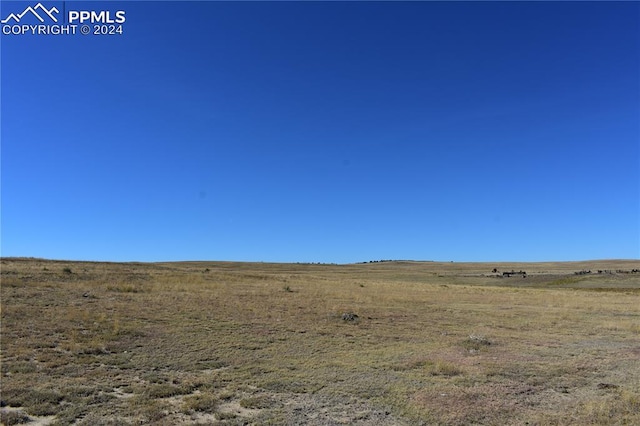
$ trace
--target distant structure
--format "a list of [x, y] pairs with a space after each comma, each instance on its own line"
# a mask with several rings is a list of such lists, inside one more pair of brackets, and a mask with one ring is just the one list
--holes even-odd
[[513, 270], [509, 272], [503, 272], [503, 277], [510, 277], [514, 275], [520, 275], [524, 278], [526, 278], [527, 274], [526, 271], [515, 271]]

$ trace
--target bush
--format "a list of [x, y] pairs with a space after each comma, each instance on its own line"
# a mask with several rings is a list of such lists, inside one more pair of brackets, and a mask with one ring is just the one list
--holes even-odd
[[0, 422], [4, 425], [9, 426], [27, 423], [31, 421], [30, 417], [21, 411], [2, 411], [0, 414]]
[[182, 395], [190, 393], [192, 390], [185, 387], [168, 384], [158, 384], [160, 385], [155, 385], [148, 389], [146, 393], [151, 398], [166, 398], [178, 395]]
[[188, 412], [192, 411], [207, 412], [213, 412], [217, 406], [219, 402], [218, 398], [210, 394], [199, 394], [185, 397], [183, 404], [183, 410]]
[[470, 351], [477, 351], [488, 346], [492, 344], [486, 337], [478, 335], [470, 335], [463, 343], [463, 347]]
[[460, 375], [464, 373], [464, 371], [454, 364], [448, 362], [444, 362], [440, 361], [431, 366], [430, 370], [431, 375], [449, 376], [453, 376]]
[[259, 409], [268, 408], [272, 406], [272, 402], [270, 398], [265, 395], [260, 395], [262, 396], [257, 396], [245, 398], [240, 401], [240, 406], [244, 408], [253, 409]]

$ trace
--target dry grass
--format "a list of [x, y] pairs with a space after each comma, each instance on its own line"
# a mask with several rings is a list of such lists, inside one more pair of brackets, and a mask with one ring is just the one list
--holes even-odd
[[[151, 264], [122, 264], [48, 261], [32, 259], [2, 259], [2, 419], [5, 424], [48, 418], [55, 424], [381, 424], [393, 425], [412, 424], [640, 424], [640, 274], [621, 273], [597, 274], [596, 270], [628, 270], [640, 268], [640, 261], [523, 264], [468, 264], [421, 262], [391, 262], [356, 265], [303, 265], [194, 262]], [[528, 276], [501, 277], [500, 271], [525, 270]], [[356, 321], [342, 320], [344, 312], [358, 314]], [[595, 273], [575, 276], [576, 271], [591, 269]]]

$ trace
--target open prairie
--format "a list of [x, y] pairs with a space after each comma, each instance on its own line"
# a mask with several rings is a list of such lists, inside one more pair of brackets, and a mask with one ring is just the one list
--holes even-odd
[[2, 423], [7, 424], [77, 424], [82, 425], [173, 424], [372, 425], [553, 425], [640, 424], [640, 272], [640, 261], [605, 261], [558, 263], [476, 263], [386, 262], [346, 265], [245, 263], [216, 262], [134, 263], [67, 262], [4, 257], [1, 261], [1, 293]]

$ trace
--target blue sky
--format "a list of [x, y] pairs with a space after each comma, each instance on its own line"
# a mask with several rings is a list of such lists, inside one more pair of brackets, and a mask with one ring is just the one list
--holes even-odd
[[[1, 255], [114, 261], [217, 260], [344, 263], [378, 259], [481, 261], [517, 261], [640, 258], [640, 2], [72, 2], [67, 1], [64, 10], [126, 11], [123, 35], [1, 35]], [[38, 2], [1, 2], [2, 19]], [[43, 6], [62, 8], [62, 2], [43, 2]]]

